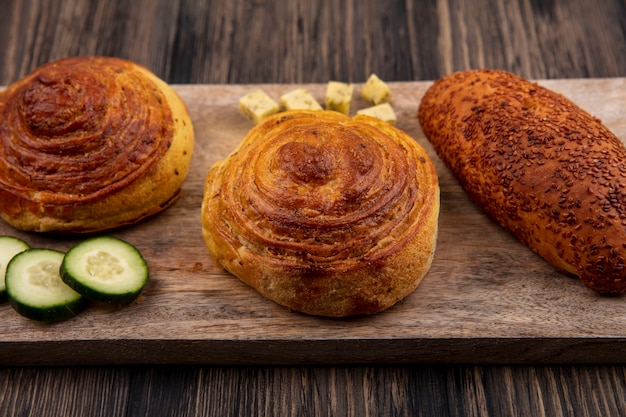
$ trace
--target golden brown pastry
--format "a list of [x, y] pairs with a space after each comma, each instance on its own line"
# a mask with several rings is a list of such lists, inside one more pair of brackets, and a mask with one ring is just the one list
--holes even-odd
[[344, 316], [376, 313], [393, 305], [413, 291], [430, 268], [435, 246], [439, 208], [439, 186], [434, 166], [424, 150], [408, 135], [386, 123], [368, 116], [349, 117], [334, 111], [289, 111], [272, 116], [252, 129], [238, 147], [226, 160], [217, 163], [208, 171], [202, 209], [203, 234], [209, 251], [216, 263], [256, 289], [267, 298], [297, 311], [321, 316]]
[[186, 107], [174, 90], [144, 67], [126, 60], [104, 57], [76, 57], [45, 64], [8, 87], [0, 96], [0, 216], [18, 229], [41, 232], [89, 232], [108, 229], [135, 222], [162, 210], [174, 201], [187, 174], [193, 149], [194, 132]]
[[597, 119], [561, 95], [509, 73], [492, 70], [472, 70], [453, 74], [435, 82], [422, 99], [418, 112], [422, 129], [440, 156], [475, 203], [498, 223], [560, 270], [578, 276], [585, 285], [601, 293], [622, 293], [626, 291], [626, 270], [624, 262], [626, 250], [626, 149], [619, 139]]

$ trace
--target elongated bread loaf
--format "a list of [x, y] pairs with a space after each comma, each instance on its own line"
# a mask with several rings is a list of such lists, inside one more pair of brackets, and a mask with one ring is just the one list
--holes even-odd
[[493, 70], [471, 70], [452, 74], [435, 82], [422, 99], [418, 112], [418, 117], [423, 130], [439, 155], [474, 202], [498, 223], [560, 270], [578, 276], [585, 285], [601, 293], [624, 293], [626, 289], [626, 271], [624, 258], [626, 250], [626, 149], [620, 140], [597, 119], [561, 95], [509, 73]]
[[288, 111], [270, 117], [252, 129], [233, 153], [210, 169], [207, 176], [202, 208], [203, 232], [207, 247], [215, 262], [276, 303], [304, 313], [326, 316], [345, 316], [376, 313], [393, 305], [413, 291], [430, 268], [436, 243], [439, 208], [439, 185], [434, 165], [422, 147], [405, 133], [384, 122], [369, 116], [349, 117], [335, 111]]

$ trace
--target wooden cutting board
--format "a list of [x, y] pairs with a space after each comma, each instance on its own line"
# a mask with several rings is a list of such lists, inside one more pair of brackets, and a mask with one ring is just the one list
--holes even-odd
[[[152, 275], [138, 302], [124, 307], [93, 305], [72, 320], [53, 324], [40, 324], [17, 315], [6, 302], [0, 303], [0, 365], [119, 364], [326, 364], [367, 363], [605, 363], [626, 362], [626, 298], [599, 296], [573, 278], [564, 276], [492, 222], [473, 205], [428, 144], [415, 117], [419, 102], [430, 82], [390, 82], [399, 126], [426, 148], [436, 164], [441, 186], [441, 208], [437, 248], [432, 268], [415, 292], [387, 311], [372, 316], [340, 319], [319, 318], [292, 312], [265, 299], [248, 286], [216, 267], [208, 255], [201, 235], [200, 209], [205, 175], [210, 166], [230, 153], [253, 125], [238, 114], [237, 99], [259, 86], [274, 98], [296, 87], [303, 86], [322, 102], [325, 85], [181, 85], [175, 87], [189, 107], [196, 133], [196, 145], [191, 170], [180, 200], [167, 211], [138, 225], [110, 233], [136, 245], [147, 259]], [[626, 139], [626, 78], [540, 81], [544, 85], [562, 93], [599, 118], [621, 138]], [[78, 240], [22, 233], [0, 222], [0, 234], [19, 236], [34, 246], [66, 250]], [[366, 107], [356, 87], [354, 109]]]

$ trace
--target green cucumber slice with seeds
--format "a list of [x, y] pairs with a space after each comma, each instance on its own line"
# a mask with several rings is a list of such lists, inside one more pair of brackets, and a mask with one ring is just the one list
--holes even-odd
[[29, 244], [18, 238], [11, 236], [0, 236], [0, 299], [4, 299], [6, 296], [6, 289], [5, 280], [7, 265], [12, 258], [19, 253], [30, 248]]
[[59, 251], [48, 249], [30, 248], [13, 257], [7, 266], [6, 277], [6, 288], [9, 304], [20, 314], [28, 318], [39, 321], [47, 322], [64, 320], [73, 317], [85, 308], [89, 301], [65, 284], [61, 279], [59, 271], [65, 254]]
[[145, 260], [139, 251], [131, 244], [123, 240], [107, 236], [101, 236], [88, 239], [72, 247], [66, 254], [61, 266], [61, 276], [64, 282], [76, 291], [91, 300], [105, 303], [124, 304], [132, 302], [139, 294], [148, 281], [149, 275], [148, 267]]

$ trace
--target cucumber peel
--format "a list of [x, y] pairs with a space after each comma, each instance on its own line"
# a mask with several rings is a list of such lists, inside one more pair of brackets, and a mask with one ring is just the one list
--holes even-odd
[[73, 317], [85, 308], [88, 304], [88, 300], [73, 290], [61, 280], [59, 269], [65, 253], [59, 251], [48, 249], [31, 248], [21, 252], [12, 258], [7, 267], [6, 274], [6, 289], [10, 306], [21, 315], [34, 320], [45, 322], [50, 322], [64, 320]]
[[8, 264], [13, 257], [19, 253], [30, 248], [30, 246], [24, 241], [18, 238], [11, 236], [0, 236], [0, 299], [4, 299], [6, 296], [6, 292], [5, 277]]
[[74, 290], [90, 300], [107, 303], [120, 304], [127, 304], [135, 300], [148, 281], [149, 275], [147, 263], [139, 251], [132, 245], [124, 240], [107, 236], [91, 238], [77, 244], [66, 253], [60, 268], [61, 279]]

